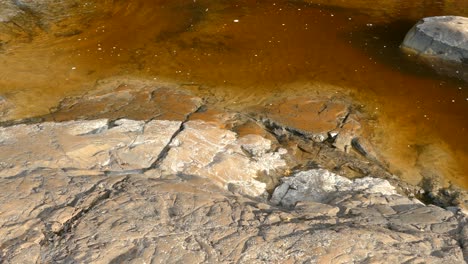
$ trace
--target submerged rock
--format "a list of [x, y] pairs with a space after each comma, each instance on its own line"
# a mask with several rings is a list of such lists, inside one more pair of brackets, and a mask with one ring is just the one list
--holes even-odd
[[113, 120], [123, 118], [138, 120], [148, 120], [152, 119], [182, 121], [186, 119], [188, 115], [196, 111], [202, 104], [202, 99], [194, 96], [188, 92], [180, 89], [177, 85], [162, 83], [155, 83], [136, 80], [118, 79], [108, 79], [103, 81], [92, 91], [82, 96], [64, 99], [50, 115], [44, 118], [48, 121], [62, 121], [78, 119], [94, 119], [105, 118]]
[[[274, 126], [278, 126], [278, 130], [284, 128], [304, 135], [312, 139], [317, 142], [322, 142], [329, 138], [329, 133], [339, 128], [346, 119], [349, 114], [349, 107], [347, 104], [324, 99], [320, 100], [305, 98], [297, 98], [289, 99], [290, 98], [273, 102], [264, 108], [261, 118]], [[282, 131], [275, 131], [276, 134], [281, 135]]]
[[439, 17], [432, 17], [424, 18], [411, 29], [406, 36], [402, 44], [402, 48], [411, 50], [422, 56], [434, 57], [446, 60], [463, 63], [468, 63], [468, 18], [453, 16], [441, 16]]
[[9, 100], [2, 96], [0, 96], [0, 119], [1, 121], [2, 117], [7, 116], [10, 111], [14, 108], [14, 104], [9, 101]]

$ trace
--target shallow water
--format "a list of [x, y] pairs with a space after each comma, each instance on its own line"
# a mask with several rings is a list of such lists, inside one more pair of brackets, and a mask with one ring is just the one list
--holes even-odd
[[0, 54], [0, 95], [15, 103], [14, 118], [43, 115], [63, 97], [81, 93], [92, 88], [97, 80], [118, 75], [132, 75], [153, 79], [175, 80], [180, 83], [197, 84], [199, 93], [212, 96], [224, 107], [240, 109], [264, 102], [276, 96], [313, 95], [320, 92], [335, 92], [349, 95], [362, 102], [364, 109], [380, 120], [374, 131], [373, 140], [384, 156], [392, 165], [391, 169], [408, 181], [418, 182], [420, 173], [426, 169], [438, 172], [457, 184], [468, 187], [468, 84], [462, 80], [440, 76], [430, 69], [416, 63], [401, 53], [398, 46], [411, 26], [422, 16], [451, 14], [468, 16], [468, 1], [370, 1], [310, 0], [306, 3], [299, 1], [271, 1], [135, 0], [131, 1], [101, 1], [94, 11], [92, 6], [77, 6], [60, 22], [41, 27], [26, 38], [13, 38], [3, 45]]

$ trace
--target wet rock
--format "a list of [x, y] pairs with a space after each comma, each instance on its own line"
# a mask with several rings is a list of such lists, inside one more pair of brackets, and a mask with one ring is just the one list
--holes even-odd
[[421, 56], [433, 57], [455, 62], [464, 63], [468, 63], [468, 32], [466, 29], [468, 26], [468, 18], [453, 16], [442, 16], [438, 17], [432, 17], [424, 18], [411, 29], [406, 36], [402, 44], [402, 48], [416, 53]]
[[92, 91], [82, 96], [63, 100], [50, 116], [47, 116], [45, 120], [62, 121], [80, 119], [96, 119], [105, 118], [113, 120], [124, 118], [136, 120], [167, 120], [182, 121], [186, 119], [188, 115], [196, 111], [202, 104], [202, 100], [186, 91], [180, 90], [177, 86], [169, 84], [158, 84], [135, 80], [117, 79], [109, 79], [103, 81]]
[[272, 103], [264, 108], [262, 119], [271, 126], [276, 134], [280, 136], [285, 133], [280, 130], [286, 129], [306, 136], [317, 142], [323, 142], [329, 137], [329, 133], [338, 129], [349, 115], [349, 106], [344, 103], [337, 102], [326, 100], [313, 100], [306, 98], [296, 98], [292, 99], [285, 99]]
[[14, 1], [2, 1], [2, 3], [0, 3], [0, 23], [7, 22], [20, 13], [21, 13], [21, 10], [12, 2]]
[[79, 30], [76, 28], [85, 28], [88, 23], [84, 22], [90, 18], [82, 17], [98, 11], [105, 12], [110, 12], [109, 7], [104, 3], [97, 1], [88, 2], [86, 5], [80, 4], [76, 1], [72, 0], [59, 1], [51, 0], [34, 1], [24, 0], [2, 0], [0, 4], [0, 43], [21, 42], [29, 42], [41, 32], [50, 32], [52, 27], [65, 31]]
[[333, 139], [333, 146], [340, 150], [348, 153], [350, 150], [352, 146], [352, 141], [360, 134], [359, 132], [361, 128], [361, 125], [356, 120], [350, 119], [340, 127], [340, 128], [333, 131], [329, 132], [329, 134]]
[[7, 116], [10, 111], [14, 108], [14, 104], [12, 103], [4, 97], [2, 96], [0, 96], [0, 120], [2, 120], [2, 117]]

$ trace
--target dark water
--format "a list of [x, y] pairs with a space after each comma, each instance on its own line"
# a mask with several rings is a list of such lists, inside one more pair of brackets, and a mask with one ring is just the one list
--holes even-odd
[[380, 122], [374, 127], [373, 140], [387, 160], [391, 162], [393, 171], [409, 181], [417, 182], [424, 169], [434, 170], [458, 184], [468, 187], [468, 84], [462, 80], [441, 76], [431, 69], [417, 63], [400, 52], [399, 46], [405, 34], [420, 17], [435, 15], [468, 15], [468, 1], [369, 1], [311, 0], [307, 3], [300, 1], [253, 1], [163, 0], [155, 1], [135, 0], [131, 1], [100, 1], [95, 13], [92, 6], [78, 6], [65, 16], [65, 20], [39, 30], [26, 40], [12, 38], [0, 51], [0, 94], [16, 104], [14, 118], [44, 114], [61, 98], [91, 89], [97, 80], [118, 75], [130, 75], [159, 80], [169, 80], [181, 83], [196, 84], [201, 95], [211, 95], [224, 107], [239, 109], [261, 103], [276, 96], [314, 95], [318, 93], [346, 94], [362, 102], [363, 109], [376, 117]]

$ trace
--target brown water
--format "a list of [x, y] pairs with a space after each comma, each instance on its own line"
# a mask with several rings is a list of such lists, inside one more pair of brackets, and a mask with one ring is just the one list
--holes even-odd
[[0, 53], [0, 94], [16, 104], [12, 117], [19, 118], [44, 114], [63, 97], [81, 93], [92, 88], [97, 80], [118, 75], [129, 75], [160, 80], [169, 80], [202, 86], [196, 91], [204, 95], [212, 95], [222, 106], [238, 109], [261, 103], [276, 96], [313, 95], [320, 92], [335, 92], [352, 96], [364, 104], [364, 110], [376, 116], [380, 122], [374, 128], [374, 142], [391, 165], [393, 171], [409, 181], [416, 182], [424, 169], [435, 170], [457, 184], [468, 187], [468, 84], [460, 80], [440, 76], [431, 70], [414, 62], [400, 52], [398, 47], [410, 27], [422, 16], [451, 14], [468, 16], [468, 1], [372, 1], [366, 0], [344, 1], [337, 0], [280, 1], [134, 0], [130, 1], [100, 1], [95, 7], [87, 5], [77, 6], [62, 18], [40, 27], [25, 38], [10, 38]]

